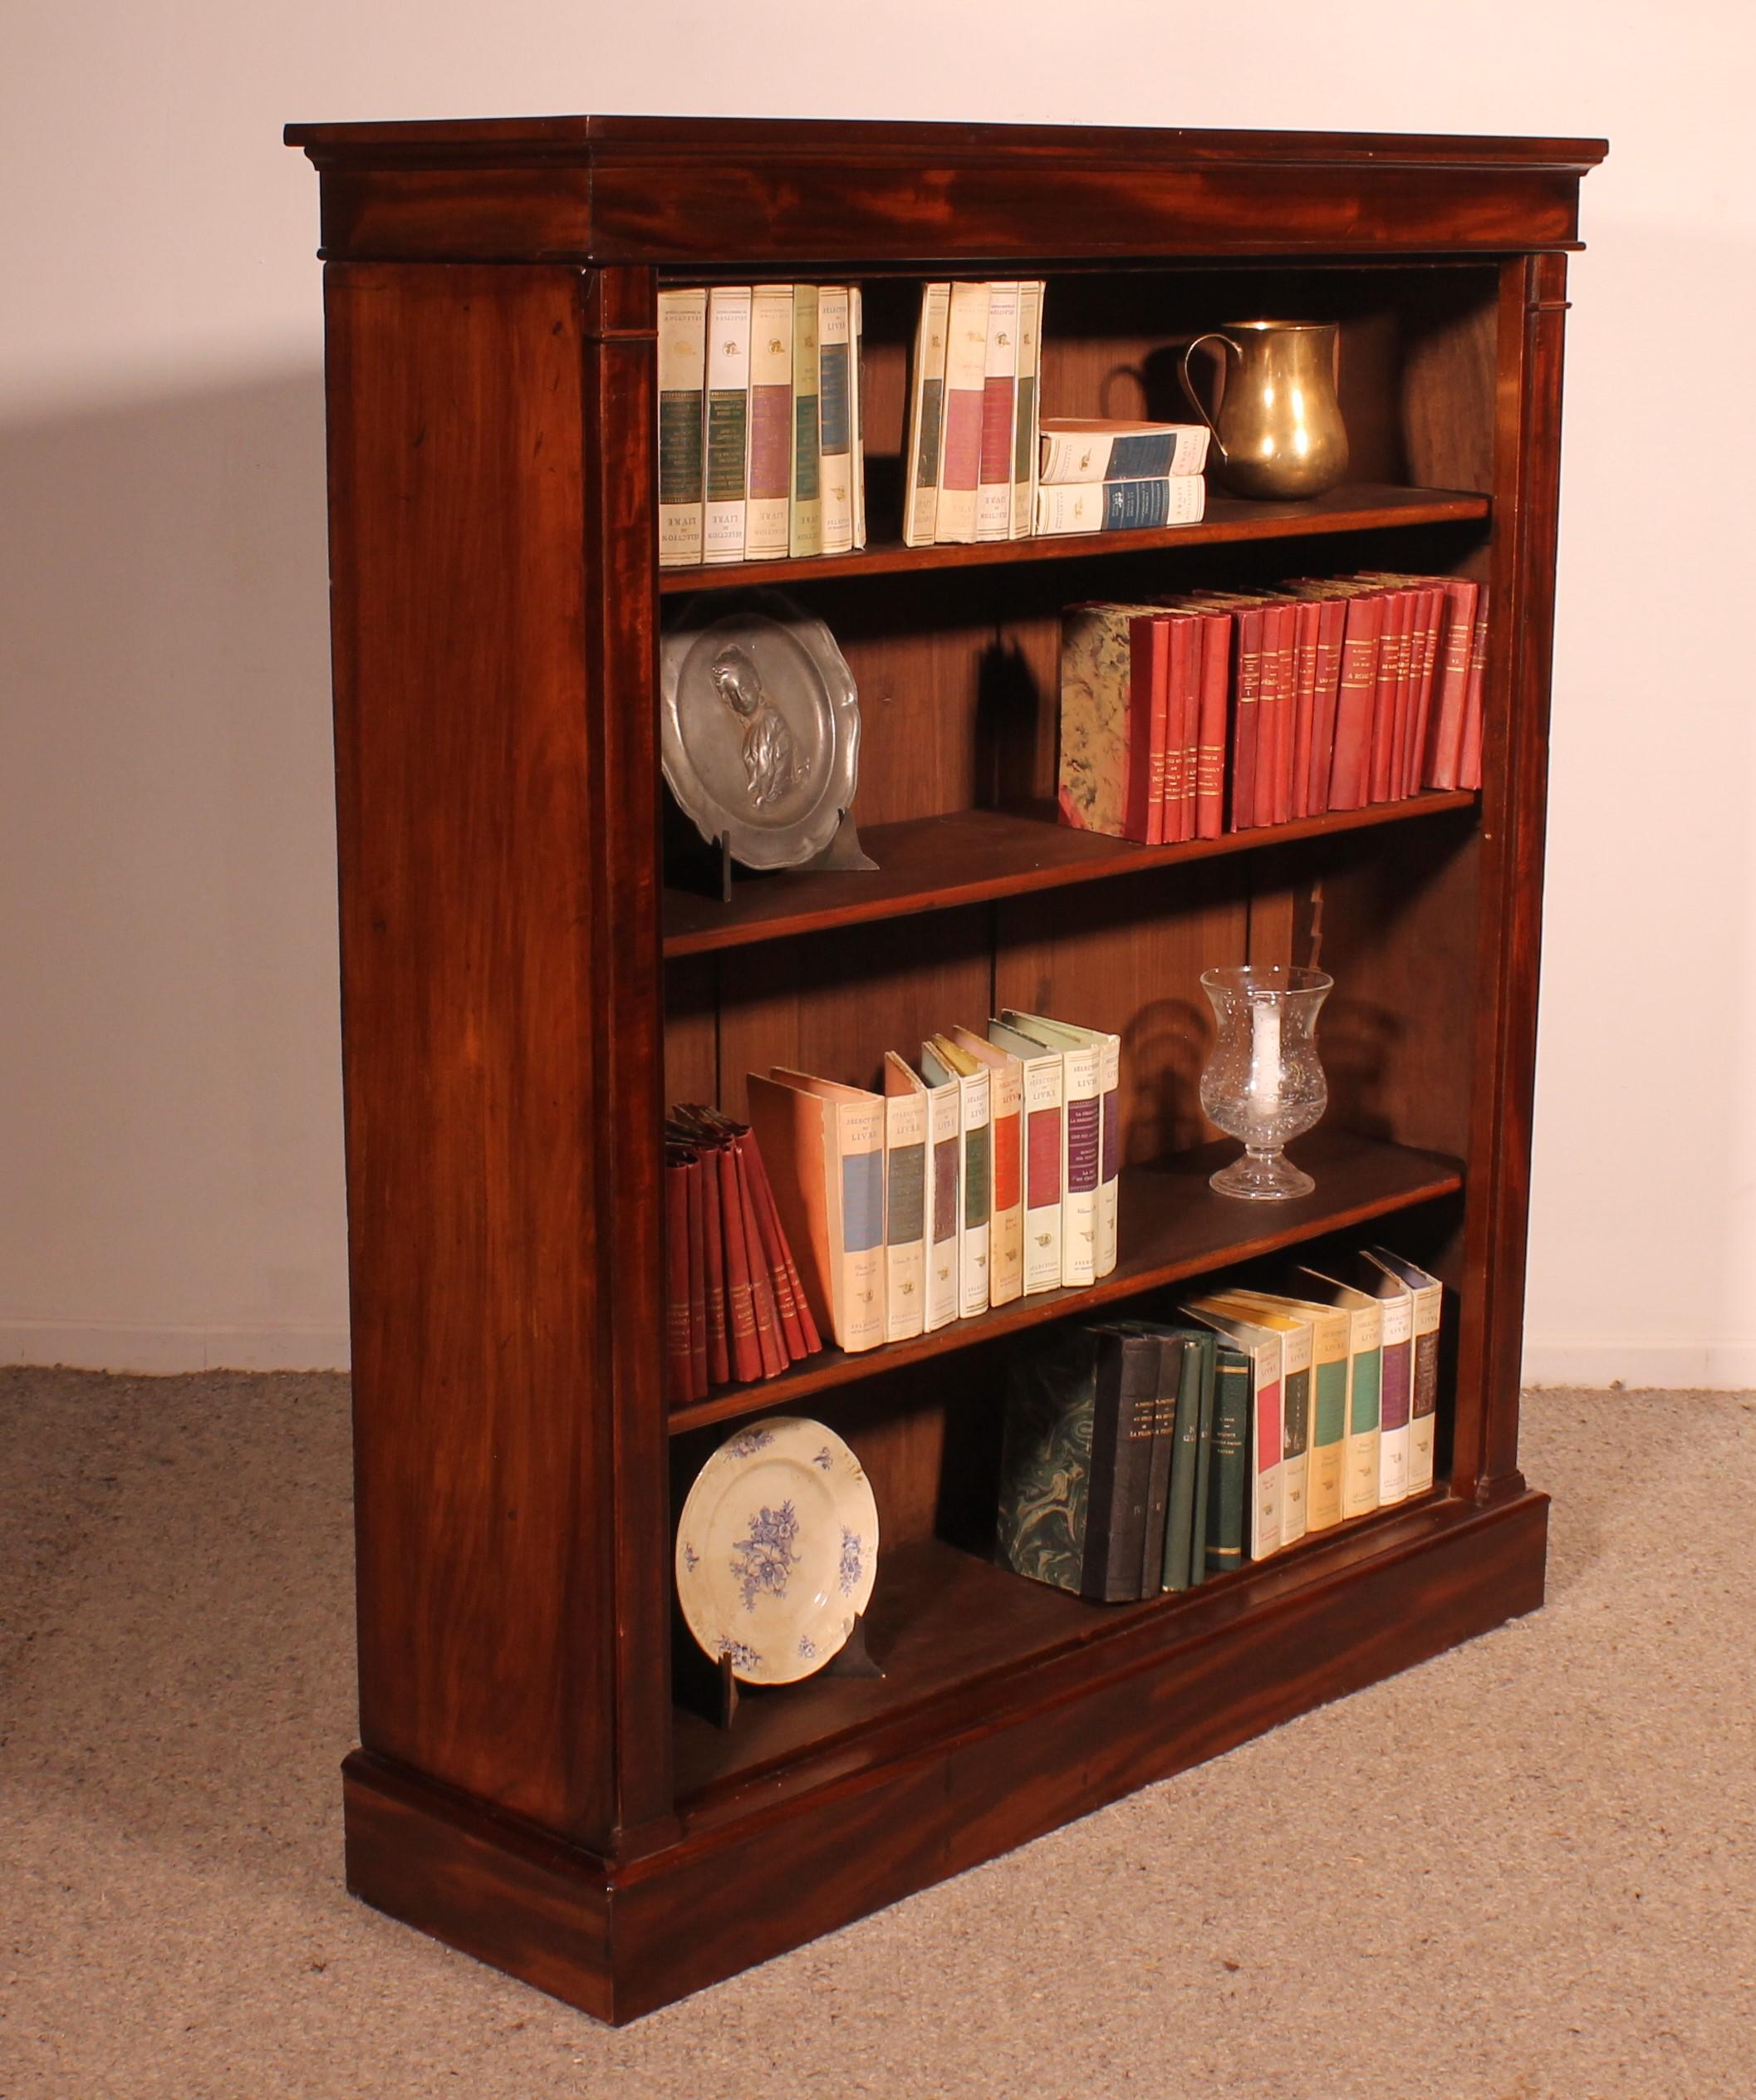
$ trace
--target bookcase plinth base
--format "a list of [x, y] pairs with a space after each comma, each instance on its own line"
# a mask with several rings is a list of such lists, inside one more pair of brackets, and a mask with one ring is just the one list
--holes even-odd
[[1396, 1673], [1542, 1604], [1548, 1498], [1522, 1490], [1479, 1505], [1440, 1497], [1393, 1520], [1376, 1551], [1252, 1599], [1221, 1637], [1199, 1615], [1167, 1610], [1163, 1645], [1107, 1655], [1101, 1640], [1067, 1668], [1032, 1671], [997, 1690], [988, 1719], [921, 1730], [906, 1755], [867, 1760], [849, 1744], [792, 1770], [684, 1804], [672, 1840], [635, 1857], [607, 1862], [504, 1818], [360, 1750], [343, 1764], [349, 1889], [374, 1906], [603, 2019], [619, 2025], [1005, 1852], [1149, 1783], [1174, 1774], [1332, 1699]]

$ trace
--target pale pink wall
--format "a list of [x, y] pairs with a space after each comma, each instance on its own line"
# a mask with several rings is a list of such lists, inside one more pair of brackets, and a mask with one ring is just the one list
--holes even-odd
[[[1752, 1129], [1752, 692], [1745, 627], [1753, 444], [1728, 348], [1752, 341], [1753, 204], [1740, 157], [1751, 42], [1741, 7], [1480, 3], [1467, 10], [1258, 0], [1248, 8], [915, 3], [847, 15], [888, 27], [856, 48], [822, 5], [620, 5], [303, 0], [271, 9], [151, 0], [105, 9], [13, 0], [0, 89], [7, 321], [0, 333], [0, 1357], [146, 1367], [343, 1362], [346, 1315], [326, 680], [315, 179], [276, 142], [282, 120], [608, 110], [1607, 134], [1612, 158], [1585, 186], [1587, 255], [1575, 267], [1554, 742], [1556, 770], [1530, 1306], [1531, 1369], [1659, 1382], [1756, 1381], [1756, 1131]], [[1675, 1101], [1671, 1115], [1630, 1111], [1635, 1096]]]

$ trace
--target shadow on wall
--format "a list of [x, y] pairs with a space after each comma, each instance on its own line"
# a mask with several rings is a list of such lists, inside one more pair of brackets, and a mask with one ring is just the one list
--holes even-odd
[[[346, 1327], [321, 375], [311, 370], [0, 430], [0, 524], [10, 551], [0, 579], [5, 701], [0, 716], [0, 978], [7, 988], [0, 1120], [0, 1354], [30, 1359], [40, 1347], [75, 1362], [138, 1363], [152, 1333], [237, 1335], [184, 1361], [312, 1362]], [[176, 1342], [148, 1364], [176, 1368]], [[277, 1358], [272, 1336], [304, 1337]]]

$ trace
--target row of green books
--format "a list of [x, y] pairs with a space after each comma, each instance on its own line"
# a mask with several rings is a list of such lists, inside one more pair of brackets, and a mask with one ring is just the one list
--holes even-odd
[[1014, 1572], [1100, 1602], [1130, 1601], [1193, 1586], [1431, 1488], [1443, 1292], [1438, 1279], [1391, 1249], [1372, 1246], [1326, 1268], [1293, 1268], [1279, 1292], [1228, 1287], [1189, 1298], [1179, 1308], [1187, 1325], [1124, 1320], [1080, 1324], [1019, 1349], [1009, 1372], [997, 1535], [998, 1559]]
[[659, 537], [661, 568], [847, 553], [866, 543], [861, 394], [861, 297], [859, 286], [789, 283], [668, 289], [658, 297]]

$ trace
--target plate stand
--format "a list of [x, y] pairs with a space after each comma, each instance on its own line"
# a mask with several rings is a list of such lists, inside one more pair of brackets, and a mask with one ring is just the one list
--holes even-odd
[[[861, 849], [856, 823], [849, 812], [839, 812], [837, 831], [822, 851], [792, 869], [748, 872], [782, 876], [817, 871], [836, 872], [877, 871], [879, 866]], [[717, 834], [713, 844], [719, 863], [719, 895], [722, 904], [730, 905], [733, 896], [733, 859], [726, 837]]]
[[[730, 1730], [746, 1690], [734, 1677], [729, 1656], [709, 1658], [689, 1636], [674, 1658], [673, 1687], [674, 1700], [723, 1730]], [[815, 1676], [875, 1680], [883, 1678], [885, 1673], [871, 1657], [866, 1641], [864, 1615], [856, 1615], [851, 1632], [838, 1653]], [[781, 1685], [771, 1689], [783, 1693], [788, 1687]]]

